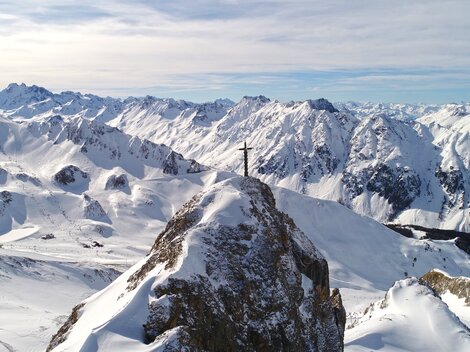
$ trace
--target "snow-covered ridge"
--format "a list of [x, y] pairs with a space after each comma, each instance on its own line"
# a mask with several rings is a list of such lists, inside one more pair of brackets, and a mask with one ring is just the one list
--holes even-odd
[[57, 94], [53, 93], [42, 87], [13, 83], [0, 92], [0, 112], [12, 118], [27, 119], [37, 116], [52, 116], [56, 114], [66, 116], [79, 116], [89, 119], [95, 119], [104, 122], [116, 117], [124, 111], [135, 108], [146, 109], [155, 114], [164, 111], [170, 116], [173, 112], [177, 113], [189, 109], [195, 112], [200, 119], [213, 117], [222, 114], [235, 103], [228, 99], [218, 99], [212, 102], [198, 104], [181, 100], [158, 98], [148, 96], [141, 98], [130, 97], [126, 99], [120, 99], [108, 97], [104, 98], [94, 95], [68, 91]]
[[452, 111], [452, 113], [470, 111], [470, 103], [431, 104], [425, 104], [421, 103], [415, 104], [391, 103], [354, 102], [350, 101], [351, 102], [335, 102], [334, 104], [339, 110], [352, 112], [356, 117], [361, 118], [373, 115], [386, 115], [393, 118], [404, 121], [411, 121], [426, 115], [431, 115], [443, 111]]
[[[42, 135], [55, 145], [66, 142], [70, 142], [79, 147], [79, 151], [97, 164], [107, 164], [124, 166], [137, 160], [147, 166], [162, 169], [163, 173], [174, 175], [185, 173], [195, 173], [208, 169], [193, 160], [187, 160], [180, 154], [163, 144], [156, 144], [147, 140], [125, 134], [118, 129], [98, 122], [75, 117], [64, 120], [58, 115], [46, 119], [44, 122], [35, 122], [28, 123], [27, 128], [29, 132], [38, 137]], [[131, 174], [137, 172], [130, 167], [126, 167]]]
[[[409, 278], [404, 280], [397, 281], [387, 293], [384, 299], [369, 307], [362, 318], [355, 327], [347, 331], [345, 344], [346, 350], [357, 351], [384, 350], [423, 351], [448, 351], [463, 352], [468, 351], [470, 344], [470, 330], [451, 312], [446, 304], [429, 288], [420, 284], [416, 278]], [[446, 331], [445, 334], [437, 333]]]

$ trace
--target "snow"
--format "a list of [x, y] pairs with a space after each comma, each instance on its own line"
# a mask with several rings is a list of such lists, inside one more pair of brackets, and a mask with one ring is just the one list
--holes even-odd
[[38, 259], [29, 259], [37, 256], [23, 253], [15, 253], [17, 256], [0, 249], [0, 341], [5, 345], [11, 346], [12, 351], [42, 351], [49, 340], [68, 315], [72, 306], [98, 290], [103, 288], [118, 276], [118, 272], [99, 266], [96, 262], [90, 265], [59, 261], [44, 258]]
[[462, 352], [468, 351], [470, 347], [470, 331], [449, 309], [446, 304], [433, 294], [429, 288], [418, 284], [417, 279], [410, 278], [401, 281], [397, 281], [387, 293], [385, 299], [371, 306], [357, 326], [346, 331], [345, 342], [345, 351], [368, 351], [372, 350], [389, 351], [440, 351], [445, 352], [449, 351]]
[[[109, 284], [117, 275], [113, 269], [124, 271], [144, 257], [158, 234], [179, 207], [204, 186], [215, 182], [224, 174], [216, 171], [187, 174], [184, 160], [177, 162], [181, 175], [169, 176], [163, 173], [158, 159], [147, 159], [139, 154], [122, 153], [124, 159], [112, 162], [102, 144], [92, 155], [80, 152], [80, 148], [67, 138], [61, 125], [46, 126], [33, 122], [17, 123], [0, 117], [0, 131], [6, 132], [0, 152], [1, 187], [10, 193], [3, 195], [0, 216], [0, 263], [11, 263], [10, 258], [30, 258], [41, 261], [37, 275], [29, 275], [29, 267], [16, 264], [17, 270], [14, 275], [5, 271], [11, 266], [0, 266], [0, 344], [22, 351], [42, 351], [69, 313], [73, 306]], [[53, 175], [66, 165], [74, 165], [88, 174], [87, 182], [76, 185], [63, 186], [54, 181]], [[113, 136], [100, 135], [108, 146], [127, 151], [131, 148], [131, 137], [110, 130]], [[106, 181], [111, 174], [127, 175], [129, 186], [127, 192], [105, 189]], [[85, 137], [100, 126], [83, 125], [78, 129]], [[84, 208], [94, 200], [100, 203], [105, 215], [94, 207], [84, 214]], [[147, 145], [164, 156], [171, 150], [167, 147]], [[108, 272], [106, 279], [95, 277], [101, 270]], [[143, 145], [139, 140], [133, 139], [137, 150]], [[94, 242], [102, 243], [104, 247], [93, 247]], [[40, 238], [49, 234], [54, 235], [49, 240]], [[84, 199], [83, 190], [91, 199]]]
[[465, 303], [465, 298], [459, 298], [453, 294], [448, 291], [445, 293], [440, 295], [442, 301], [446, 303], [451, 311], [455, 313], [464, 324], [468, 327], [470, 327], [470, 306]]
[[37, 232], [37, 228], [33, 227], [28, 227], [30, 228], [23, 228], [12, 230], [6, 234], [0, 235], [0, 244], [5, 243], [21, 240], [21, 239], [26, 238]]

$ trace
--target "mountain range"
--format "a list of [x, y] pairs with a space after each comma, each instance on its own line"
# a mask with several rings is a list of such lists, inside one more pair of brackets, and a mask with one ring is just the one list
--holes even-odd
[[10, 119], [43, 121], [57, 115], [66, 120], [80, 118], [107, 124], [133, 136], [169, 146], [175, 151], [202, 164], [222, 170], [243, 173], [242, 157], [235, 152], [245, 140], [254, 148], [250, 154], [250, 173], [269, 184], [281, 186], [304, 194], [340, 202], [359, 214], [370, 216], [379, 221], [465, 231], [470, 231], [469, 207], [470, 169], [470, 104], [422, 105], [396, 104], [346, 103], [333, 104], [323, 99], [283, 103], [263, 97], [244, 97], [238, 104], [225, 100], [199, 104], [178, 100], [149, 97], [120, 99], [102, 98], [93, 95], [68, 92], [54, 94], [41, 87], [12, 84], [0, 93], [0, 113]]
[[[267, 314], [268, 298], [254, 299], [265, 292], [275, 292], [279, 282], [288, 283], [286, 307], [296, 307], [291, 312], [279, 307], [270, 323], [261, 329], [269, 341], [273, 341], [273, 326], [288, 328], [284, 313], [295, 318], [295, 329], [325, 342], [311, 349], [342, 343], [340, 325], [330, 323], [338, 318], [338, 288], [346, 311], [344, 338], [345, 351], [394, 350], [427, 351], [435, 345], [441, 350], [465, 351], [470, 344], [470, 309], [464, 299], [470, 270], [468, 255], [450, 239], [431, 240], [416, 226], [407, 238], [380, 224], [387, 221], [468, 231], [468, 104], [450, 104], [439, 106], [347, 103], [334, 105], [324, 99], [282, 103], [263, 97], [246, 97], [236, 104], [225, 99], [203, 104], [154, 97], [117, 99], [69, 92], [54, 94], [41, 87], [12, 84], [0, 94], [0, 303], [0, 349], [41, 351], [45, 349], [94, 351], [117, 345], [146, 351], [196, 346], [201, 335], [211, 344], [221, 343], [184, 327], [193, 324], [177, 313], [187, 302], [187, 317], [199, 317], [201, 302], [208, 302], [217, 314], [204, 316], [205, 322], [232, 319], [231, 332], [247, 345], [245, 324], [257, 325], [256, 314]], [[302, 328], [307, 320], [314, 321], [304, 303], [316, 297], [323, 299], [325, 322], [317, 322], [315, 331]], [[250, 153], [250, 173], [257, 178], [241, 178], [242, 156], [238, 149], [245, 140], [254, 148]], [[432, 283], [416, 280], [435, 268], [445, 278]], [[249, 298], [258, 311], [250, 311], [226, 297]], [[435, 324], [421, 324], [423, 315], [440, 327], [436, 336]], [[180, 293], [186, 288], [197, 288], [194, 295]], [[240, 312], [250, 313], [253, 319], [246, 322]], [[330, 341], [324, 331], [337, 331]], [[318, 296], [308, 294], [318, 286]], [[267, 279], [276, 272], [277, 282]]]

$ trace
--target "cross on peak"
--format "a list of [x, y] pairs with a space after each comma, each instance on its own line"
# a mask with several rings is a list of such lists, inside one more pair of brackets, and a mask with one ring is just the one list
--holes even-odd
[[244, 161], [245, 171], [244, 176], [247, 177], [248, 177], [248, 150], [252, 150], [254, 148], [248, 147], [247, 146], [246, 140], [244, 143], [244, 147], [243, 148], [239, 148], [239, 150], [243, 150], [244, 152]]

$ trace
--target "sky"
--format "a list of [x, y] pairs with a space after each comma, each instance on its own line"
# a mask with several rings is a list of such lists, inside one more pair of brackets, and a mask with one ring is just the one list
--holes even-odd
[[0, 89], [13, 82], [39, 85], [56, 92], [70, 90], [118, 97], [151, 95], [206, 102], [223, 96], [236, 101], [245, 95], [262, 95], [282, 101], [324, 97], [332, 101], [414, 102], [435, 103], [470, 101], [470, 0], [311, 0], [307, 1], [275, 0], [162, 0], [158, 1], [86, 0], [79, 1], [55, 0], [0, 0]]

